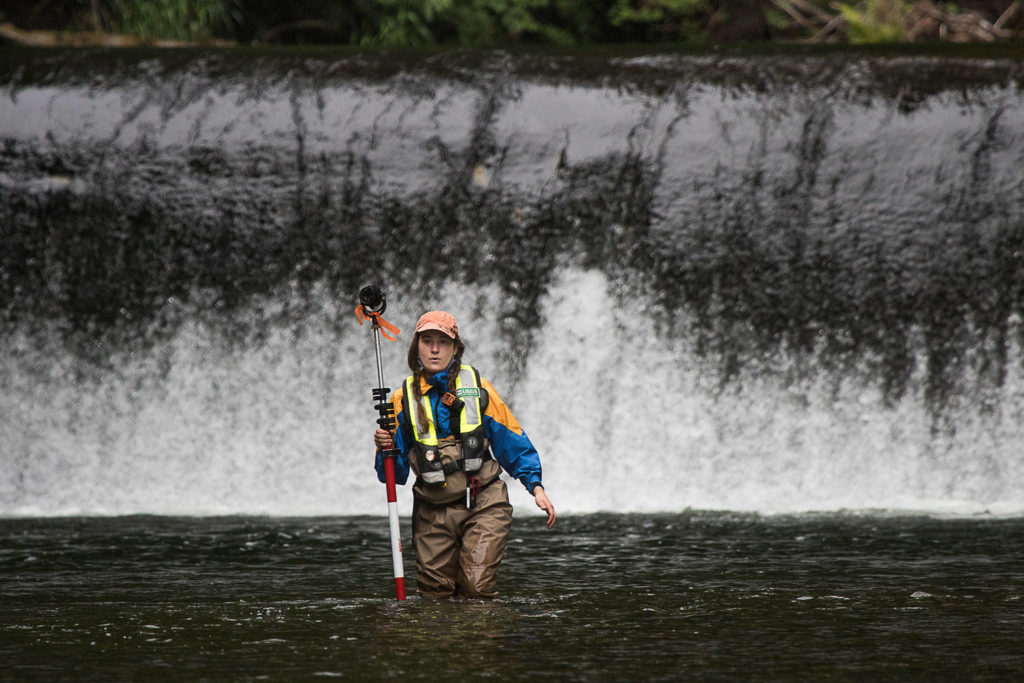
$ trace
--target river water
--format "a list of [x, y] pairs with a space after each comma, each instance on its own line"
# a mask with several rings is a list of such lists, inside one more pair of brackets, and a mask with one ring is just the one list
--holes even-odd
[[1024, 674], [1024, 523], [1020, 520], [956, 519], [864, 514], [773, 516], [686, 512], [668, 515], [581, 515], [565, 517], [549, 532], [537, 518], [518, 518], [499, 578], [500, 597], [493, 603], [421, 601], [414, 593], [402, 604], [393, 599], [387, 523], [383, 518], [148, 517], [0, 520], [0, 656], [13, 680], [271, 680], [334, 677], [356, 680], [523, 679], [555, 677], [564, 680], [1012, 680]]

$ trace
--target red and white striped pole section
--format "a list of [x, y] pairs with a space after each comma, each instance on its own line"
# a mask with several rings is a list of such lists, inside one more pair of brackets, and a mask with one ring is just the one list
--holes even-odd
[[[394, 457], [400, 452], [394, 448], [382, 450], [387, 499], [396, 599], [406, 600], [404, 578], [404, 573], [394, 468]], [[377, 422], [387, 431], [394, 432], [395, 420], [393, 413], [393, 407], [387, 400], [388, 389], [383, 386], [383, 374], [380, 359], [380, 327], [375, 322], [374, 327], [375, 348], [378, 365], [378, 387], [372, 391], [380, 417]]]
[[400, 531], [394, 470], [394, 456], [384, 455], [384, 464], [390, 532], [396, 600], [406, 600]]

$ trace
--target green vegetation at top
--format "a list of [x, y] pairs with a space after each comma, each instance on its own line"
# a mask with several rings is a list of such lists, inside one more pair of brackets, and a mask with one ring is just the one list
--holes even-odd
[[391, 47], [456, 46], [506, 46], [520, 44], [576, 45], [633, 42], [753, 42], [764, 41], [830, 43], [921, 42], [925, 41], [990, 42], [1024, 38], [1024, 3], [1020, 0], [846, 0], [553, 0], [309, 0], [284, 4], [277, 0], [6, 0], [2, 20], [9, 22], [8, 40], [24, 29], [68, 30], [128, 36], [140, 41], [229, 41], [246, 44], [317, 43]]

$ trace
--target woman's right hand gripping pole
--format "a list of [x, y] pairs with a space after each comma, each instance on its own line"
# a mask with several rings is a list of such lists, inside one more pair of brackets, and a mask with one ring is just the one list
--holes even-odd
[[394, 441], [391, 433], [383, 429], [379, 428], [374, 432], [374, 443], [378, 450], [385, 450], [394, 448]]

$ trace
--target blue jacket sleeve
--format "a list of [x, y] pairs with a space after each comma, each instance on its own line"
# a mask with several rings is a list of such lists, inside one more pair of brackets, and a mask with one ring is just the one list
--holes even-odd
[[540, 455], [516, 419], [489, 382], [481, 377], [481, 384], [488, 393], [489, 399], [488, 406], [484, 414], [485, 435], [491, 443], [492, 451], [500, 466], [514, 478], [518, 479], [531, 494], [535, 486], [542, 485], [542, 473]]
[[[396, 420], [398, 427], [394, 435], [395, 446], [401, 453], [394, 458], [395, 481], [397, 485], [403, 485], [407, 482], [410, 470], [408, 457], [409, 447], [404, 437], [404, 428], [406, 417], [402, 411], [402, 390], [398, 389], [393, 393], [391, 401], [395, 408]], [[379, 482], [385, 483], [385, 478], [382, 454], [378, 451], [375, 457], [375, 467]]]

